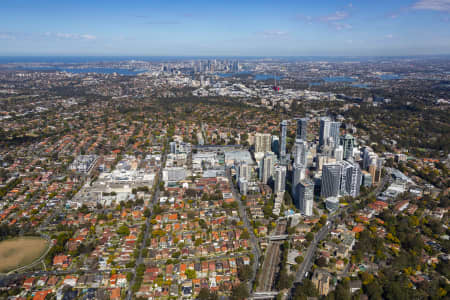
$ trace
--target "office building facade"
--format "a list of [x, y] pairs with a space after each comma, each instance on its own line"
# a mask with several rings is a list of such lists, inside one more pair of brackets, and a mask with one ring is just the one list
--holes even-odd
[[287, 170], [286, 166], [280, 166], [282, 165], [275, 167], [274, 178], [274, 193], [278, 195], [279, 194], [285, 192], [286, 176], [286, 170]]
[[255, 152], [263, 152], [261, 153], [270, 152], [271, 150], [271, 134], [257, 133], [255, 136]]
[[279, 152], [280, 160], [281, 162], [285, 162], [287, 157], [286, 148], [287, 132], [287, 128], [288, 122], [285, 120], [283, 120], [280, 124], [280, 144]]
[[302, 214], [306, 216], [312, 216], [313, 212], [313, 207], [314, 187], [314, 183], [311, 181], [303, 181], [299, 183], [297, 187], [298, 191], [298, 206], [297, 206]]
[[296, 135], [296, 139], [301, 139], [299, 140], [306, 141], [307, 139], [307, 131], [308, 119], [306, 118], [300, 118], [302, 119], [297, 119], [297, 126]]

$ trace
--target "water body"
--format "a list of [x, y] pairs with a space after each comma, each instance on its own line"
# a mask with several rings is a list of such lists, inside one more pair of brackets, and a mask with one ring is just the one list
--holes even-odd
[[268, 80], [273, 79], [271, 80], [277, 79], [275, 80], [280, 80], [284, 77], [280, 76], [276, 76], [267, 74], [256, 74], [255, 76], [254, 74], [254, 79], [257, 80]]
[[169, 61], [177, 61], [191, 59], [207, 59], [212, 57], [199, 57], [177, 56], [0, 56], [0, 64], [15, 63], [36, 63], [69, 64], [99, 63], [100, 62], [114, 62], [133, 61], [131, 60], [140, 61], [158, 62]]
[[392, 80], [401, 79], [401, 76], [396, 74], [386, 74], [378, 76], [380, 79], [385, 80]]
[[340, 76], [336, 76], [338, 77], [329, 77], [321, 78], [326, 82], [340, 82], [349, 83], [357, 81], [358, 80], [350, 77]]
[[72, 73], [76, 74], [85, 73], [111, 74], [116, 73], [122, 75], [126, 75], [131, 76], [139, 74], [144, 72], [146, 71], [140, 70], [138, 71], [129, 69], [113, 68], [70, 68], [48, 67], [30, 67], [28, 68], [24, 68], [22, 69], [33, 70], [37, 70], [37, 71], [41, 70], [56, 71]]
[[59, 70], [63, 71], [76, 74], [81, 73], [94, 73], [107, 74], [111, 74], [116, 73], [122, 75], [127, 75], [132, 76], [130, 75], [135, 75], [146, 72], [141, 70], [139, 71], [132, 70], [128, 69], [112, 68], [79, 68], [81, 69], [73, 68], [64, 68]]
[[253, 76], [254, 80], [274, 80], [272, 79], [280, 80], [284, 77], [280, 76], [276, 76], [269, 74], [255, 74], [251, 72], [247, 72], [243, 71], [245, 72], [233, 73], [220, 73], [214, 74], [220, 77], [226, 78], [233, 77], [241, 75], [246, 75]]

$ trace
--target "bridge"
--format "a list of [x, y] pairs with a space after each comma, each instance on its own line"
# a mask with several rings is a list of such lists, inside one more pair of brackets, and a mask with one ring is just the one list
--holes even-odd
[[262, 292], [255, 292], [251, 295], [250, 299], [270, 299], [275, 299], [277, 296], [279, 292], [275, 291], [264, 291]]
[[276, 241], [285, 240], [289, 238], [289, 235], [285, 234], [281, 234], [283, 235], [276, 235], [268, 236], [267, 238], [271, 241]]

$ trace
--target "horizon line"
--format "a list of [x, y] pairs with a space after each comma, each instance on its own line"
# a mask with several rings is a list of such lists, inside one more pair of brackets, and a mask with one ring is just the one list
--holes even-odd
[[254, 58], [280, 58], [323, 57], [337, 57], [348, 58], [371, 57], [413, 57], [436, 56], [450, 56], [450, 52], [445, 54], [408, 54], [402, 55], [398, 54], [386, 55], [153, 55], [131, 54], [116, 54], [112, 55], [88, 54], [29, 54], [7, 55], [0, 54], [0, 58], [8, 57], [175, 57], [183, 57], [187, 58], [204, 57], [231, 57]]

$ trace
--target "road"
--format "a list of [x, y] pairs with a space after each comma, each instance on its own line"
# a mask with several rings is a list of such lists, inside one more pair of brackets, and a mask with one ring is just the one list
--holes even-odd
[[337, 214], [327, 221], [329, 221], [328, 225], [323, 226], [316, 234], [313, 240], [310, 244], [308, 248], [304, 257], [304, 260], [296, 274], [294, 283], [300, 283], [304, 278], [306, 273], [311, 267], [315, 252], [318, 244], [322, 239], [326, 237], [332, 227], [334, 220], [337, 216]]
[[[306, 273], [311, 269], [315, 252], [317, 248], [318, 243], [325, 238], [333, 227], [336, 220], [342, 213], [346, 212], [351, 207], [350, 205], [344, 208], [341, 208], [332, 215], [330, 215], [325, 226], [322, 227], [316, 234], [310, 244], [308, 248], [304, 257], [304, 260], [296, 274], [295, 278], [294, 283], [301, 283], [304, 278]], [[388, 183], [390, 176], [386, 175], [381, 181], [377, 188], [369, 194], [366, 198], [370, 197], [373, 195], [378, 196], [381, 192], [386, 184]], [[288, 299], [290, 299], [294, 288], [289, 291]]]
[[249, 291], [251, 291], [253, 284], [255, 280], [258, 268], [260, 258], [261, 254], [258, 241], [254, 234], [253, 229], [248, 219], [247, 213], [246, 209], [242, 203], [240, 195], [233, 183], [231, 176], [231, 169], [227, 167], [227, 174], [230, 184], [232, 192], [234, 199], [238, 204], [239, 213], [243, 221], [244, 225], [248, 232], [250, 236], [250, 241], [252, 245], [252, 251], [254, 258], [253, 269], [253, 273], [251, 278], [249, 281]]
[[[55, 276], [59, 276], [73, 274], [74, 272], [73, 270], [53, 270], [49, 271], [34, 271], [17, 273], [5, 275], [0, 276], [0, 287], [4, 287], [9, 285], [9, 282], [15, 281], [26, 277]], [[79, 275], [94, 274], [105, 274], [109, 275], [112, 269], [94, 269], [86, 270], [80, 269], [75, 272]], [[120, 270], [124, 272], [133, 271], [129, 268], [125, 268]]]
[[143, 263], [144, 258], [142, 256], [143, 251], [145, 247], [145, 244], [148, 239], [150, 230], [150, 222], [154, 213], [153, 207], [158, 203], [160, 191], [160, 183], [162, 179], [162, 171], [164, 167], [166, 158], [166, 147], [164, 147], [164, 152], [162, 153], [161, 164], [159, 172], [157, 178], [158, 179], [155, 185], [155, 189], [152, 200], [149, 204], [151, 210], [151, 214], [146, 220], [146, 226], [143, 239], [141, 245], [138, 245], [139, 249], [139, 254], [136, 260], [135, 266], [132, 270], [133, 277], [131, 281], [128, 286], [128, 289], [126, 297], [127, 300], [131, 300], [133, 295], [132, 287], [136, 282], [136, 267]]

